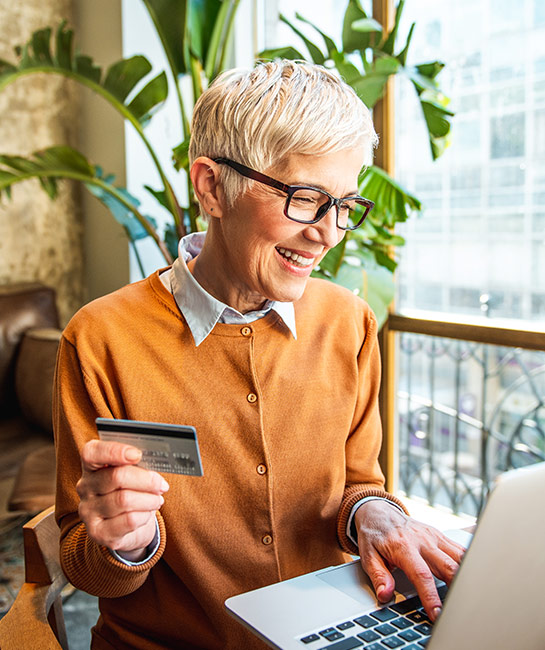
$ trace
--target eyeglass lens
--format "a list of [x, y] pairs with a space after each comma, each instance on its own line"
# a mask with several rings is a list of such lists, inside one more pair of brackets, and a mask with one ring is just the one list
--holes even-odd
[[[303, 188], [295, 191], [291, 196], [287, 209], [287, 216], [290, 218], [300, 222], [312, 222], [320, 218], [331, 208], [333, 204], [329, 196], [317, 190], [307, 188]], [[337, 225], [341, 228], [352, 228], [361, 223], [367, 210], [357, 203], [356, 199], [348, 199], [340, 203], [337, 212]]]

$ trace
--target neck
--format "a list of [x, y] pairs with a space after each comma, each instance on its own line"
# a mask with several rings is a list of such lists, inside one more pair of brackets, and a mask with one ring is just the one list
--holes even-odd
[[223, 245], [220, 238], [213, 233], [213, 224], [211, 223], [204, 242], [203, 247], [199, 255], [188, 262], [188, 268], [198, 283], [210, 294], [218, 300], [243, 314], [260, 309], [265, 303], [263, 296], [252, 294], [233, 280], [238, 276], [233, 270], [232, 262], [227, 253], [227, 247]]

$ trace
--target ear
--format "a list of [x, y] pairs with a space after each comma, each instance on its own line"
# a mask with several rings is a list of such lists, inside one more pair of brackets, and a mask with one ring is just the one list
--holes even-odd
[[220, 218], [223, 214], [225, 202], [223, 190], [219, 178], [219, 166], [212, 159], [202, 156], [196, 159], [191, 167], [190, 174], [196, 197], [205, 212], [211, 216]]

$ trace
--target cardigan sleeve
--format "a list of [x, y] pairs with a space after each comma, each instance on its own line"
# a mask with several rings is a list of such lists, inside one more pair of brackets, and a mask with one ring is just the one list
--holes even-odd
[[337, 518], [337, 535], [341, 546], [347, 553], [358, 554], [358, 549], [346, 534], [347, 523], [353, 506], [364, 497], [373, 496], [385, 498], [398, 505], [406, 512], [406, 508], [398, 498], [384, 490], [384, 477], [379, 465], [378, 458], [382, 441], [381, 423], [378, 405], [378, 396], [380, 385], [380, 357], [377, 334], [377, 324], [375, 316], [369, 308], [365, 316], [365, 333], [364, 340], [358, 355], [358, 397], [351, 429], [346, 445], [346, 485]]
[[112, 417], [106, 398], [82, 367], [75, 345], [63, 337], [60, 344], [56, 368], [53, 401], [53, 416], [57, 463], [56, 517], [60, 530], [60, 559], [62, 568], [70, 582], [78, 588], [96, 596], [113, 598], [131, 593], [140, 587], [146, 579], [150, 570], [161, 559], [166, 543], [166, 532], [164, 522], [158, 511], [157, 518], [160, 534], [160, 544], [152, 558], [140, 565], [132, 566], [125, 564], [114, 558], [107, 548], [96, 543], [88, 536], [85, 525], [78, 517], [79, 498], [76, 491], [76, 484], [81, 476], [80, 451], [87, 441], [97, 437], [95, 422], [96, 417]]

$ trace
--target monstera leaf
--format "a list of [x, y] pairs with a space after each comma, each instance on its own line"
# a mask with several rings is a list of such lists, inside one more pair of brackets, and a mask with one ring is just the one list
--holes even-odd
[[104, 176], [101, 168], [91, 165], [82, 154], [68, 146], [57, 146], [33, 153], [30, 157], [0, 155], [0, 199], [4, 193], [9, 199], [13, 185], [34, 178], [38, 179], [42, 187], [52, 199], [58, 195], [58, 180], [69, 179], [80, 181], [98, 198], [108, 207], [114, 216], [124, 228], [133, 241], [150, 235], [156, 242], [168, 263], [172, 263], [172, 257], [165, 245], [157, 235], [155, 220], [145, 216], [138, 210], [139, 202], [123, 188], [114, 185], [114, 175]]

